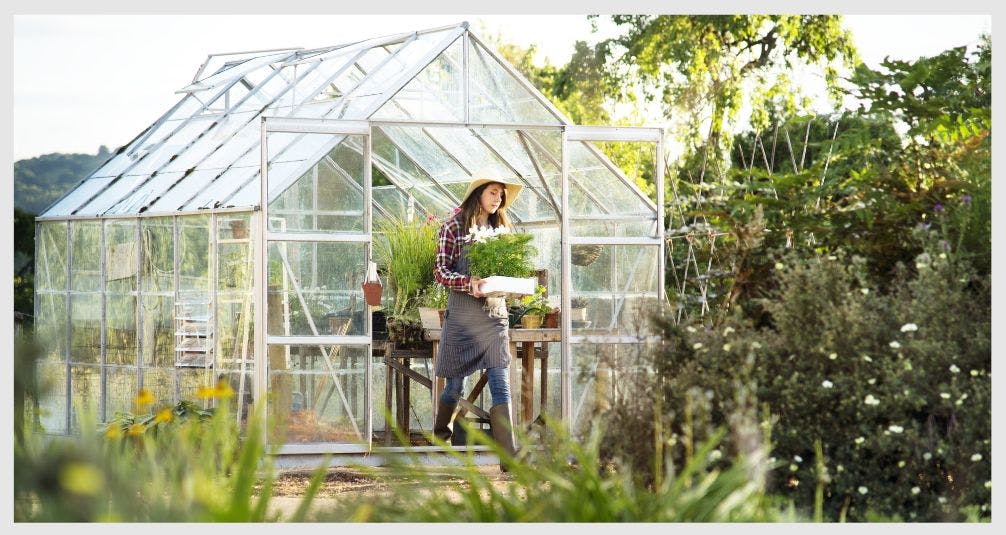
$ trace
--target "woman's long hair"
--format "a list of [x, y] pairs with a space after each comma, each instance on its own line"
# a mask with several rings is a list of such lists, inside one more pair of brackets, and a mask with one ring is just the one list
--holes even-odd
[[466, 235], [471, 228], [477, 225], [478, 218], [482, 213], [481, 205], [479, 200], [483, 191], [490, 185], [494, 184], [498, 184], [503, 187], [503, 192], [501, 198], [501, 207], [494, 213], [488, 215], [488, 224], [494, 228], [498, 228], [504, 226], [512, 230], [513, 228], [506, 214], [507, 199], [506, 194], [506, 188], [504, 184], [497, 182], [488, 182], [477, 187], [462, 204], [459, 216], [462, 226], [462, 230]]

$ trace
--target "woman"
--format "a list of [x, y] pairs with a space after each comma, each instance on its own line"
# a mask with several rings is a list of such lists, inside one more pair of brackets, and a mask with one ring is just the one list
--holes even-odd
[[489, 387], [492, 397], [490, 424], [493, 438], [512, 456], [515, 452], [512, 425], [508, 369], [510, 364], [508, 322], [505, 311], [500, 315], [498, 306], [487, 306], [486, 298], [481, 292], [482, 280], [470, 276], [465, 237], [474, 226], [512, 229], [505, 210], [515, 199], [522, 186], [479, 174], [470, 181], [459, 208], [453, 217], [444, 222], [440, 230], [434, 273], [436, 280], [451, 290], [435, 367], [436, 376], [446, 378], [446, 386], [438, 401], [433, 433], [445, 441], [453, 435], [451, 420], [464, 388], [465, 377], [481, 369], [487, 370]]

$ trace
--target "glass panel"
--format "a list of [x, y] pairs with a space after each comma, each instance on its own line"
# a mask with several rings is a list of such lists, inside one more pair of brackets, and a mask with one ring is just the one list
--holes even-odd
[[270, 348], [269, 361], [269, 388], [270, 396], [269, 411], [270, 443], [355, 443], [366, 442], [366, 369], [370, 360], [366, 347], [336, 346], [323, 347], [311, 346], [275, 346]]
[[647, 369], [640, 364], [646, 360], [642, 358], [643, 352], [650, 350], [646, 344], [608, 344], [578, 343], [571, 345], [572, 367], [572, 405], [571, 410], [574, 432], [586, 431], [593, 420], [610, 409], [612, 402], [620, 396], [627, 395], [623, 385], [630, 384], [631, 374], [647, 373]]
[[[120, 294], [137, 291], [137, 267], [139, 251], [137, 241], [137, 220], [108, 220], [105, 227], [106, 231], [105, 248], [106, 292]], [[74, 252], [76, 257], [76, 248]]]
[[199, 290], [209, 291], [209, 278], [210, 242], [209, 216], [186, 216], [178, 218], [179, 230], [179, 242], [178, 246], [179, 264], [179, 291]]
[[598, 156], [589, 150], [585, 142], [569, 144], [570, 156], [570, 169], [582, 186], [590, 191], [602, 191], [606, 193], [603, 204], [613, 213], [654, 213], [653, 209], [647, 206], [635, 192], [631, 191], [630, 187], [605, 166]]
[[135, 365], [137, 356], [136, 316], [136, 296], [128, 294], [116, 294], [111, 292], [106, 295], [106, 364]]
[[[218, 374], [227, 371], [244, 369], [247, 373], [254, 369], [254, 344], [253, 251], [255, 242], [251, 226], [251, 216], [244, 214], [218, 215], [217, 224], [218, 261], [215, 342], [216, 370]], [[240, 375], [235, 375], [235, 393], [240, 385]], [[250, 392], [251, 382], [245, 381], [244, 392]]]
[[101, 368], [97, 366], [70, 366], [71, 420], [70, 430], [72, 434], [81, 432], [79, 418], [81, 413], [85, 411], [95, 417], [99, 416], [101, 393]]
[[559, 120], [530, 92], [515, 79], [485, 50], [473, 41], [470, 45], [469, 60], [469, 111], [472, 122], [514, 122], [534, 124], [559, 124]]
[[464, 121], [463, 45], [463, 41], [459, 39], [450, 46], [374, 114], [372, 118], [420, 119], [426, 120]]
[[148, 176], [158, 170], [173, 157], [182, 153], [189, 144], [208, 129], [220, 117], [194, 117], [179, 125], [178, 131], [173, 133], [161, 144], [150, 148], [150, 153], [138, 161], [134, 167], [126, 171], [127, 176], [139, 175]]
[[[632, 335], [651, 334], [647, 312], [658, 309], [657, 294], [658, 246], [646, 246], [602, 245], [598, 254], [597, 246], [575, 245], [573, 252], [573, 261], [571, 266], [573, 307], [571, 311], [574, 334], [603, 334]], [[584, 301], [580, 306], [574, 301]]]
[[236, 370], [243, 369], [250, 372], [254, 369], [254, 304], [250, 293], [230, 292], [221, 291], [218, 295], [216, 341], [216, 369], [218, 373], [225, 370]]
[[[137, 386], [137, 372], [135, 368], [129, 368], [107, 367], [105, 371], [106, 376], [105, 389], [105, 397], [106, 403], [103, 421], [107, 421], [114, 417], [118, 412], [136, 414], [138, 411], [135, 403], [138, 391]], [[144, 413], [154, 408], [150, 407], [144, 410]]]
[[66, 222], [49, 222], [38, 225], [39, 232], [37, 272], [35, 282], [39, 291], [53, 290], [58, 291], [66, 291], [67, 228]]
[[173, 367], [171, 368], [144, 368], [142, 380], [143, 388], [147, 390], [154, 396], [155, 402], [155, 406], [174, 403], [176, 400], [174, 395], [175, 391], [175, 371]]
[[101, 226], [99, 222], [72, 221], [70, 225], [72, 244], [71, 275], [71, 289], [75, 291], [83, 291], [96, 292], [101, 290], [101, 255], [102, 251], [101, 236]]
[[260, 142], [261, 126], [258, 121], [253, 121], [241, 127], [235, 135], [227, 139], [223, 140], [223, 144], [209, 155], [206, 159], [197, 165], [197, 169], [201, 170], [210, 169], [223, 169], [234, 164], [243, 156], [248, 155], [255, 158], [259, 158], [259, 152], [257, 148]]
[[102, 294], [95, 293], [91, 294], [71, 294], [71, 314], [70, 327], [71, 332], [70, 361], [75, 362], [97, 364], [101, 362], [101, 316]]
[[[210, 183], [183, 207], [187, 210], [221, 207], [249, 207], [258, 206], [261, 195], [259, 183], [257, 177], [261, 166], [256, 165], [251, 167], [232, 167]], [[248, 196], [239, 200], [234, 196], [234, 192], [240, 189], [248, 193]]]
[[[366, 335], [363, 315], [367, 309], [362, 294], [362, 285], [365, 275], [365, 243], [272, 242], [269, 247], [269, 335]], [[281, 320], [285, 317], [290, 318], [286, 323]]]
[[208, 184], [220, 174], [220, 169], [210, 169], [208, 170], [197, 170], [180, 179], [173, 174], [170, 177], [170, 182], [165, 185], [166, 189], [161, 193], [159, 197], [150, 204], [149, 212], [153, 213], [172, 212], [185, 208], [185, 203], [200, 192], [208, 188]]
[[35, 298], [37, 302], [37, 317], [35, 321], [35, 340], [43, 346], [42, 358], [46, 360], [65, 362], [66, 358], [67, 322], [66, 297], [65, 293], [52, 294], [48, 293], [38, 293]]
[[141, 346], [143, 354], [142, 362], [144, 366], [164, 367], [173, 366], [174, 360], [174, 333], [172, 324], [173, 314], [174, 296], [152, 295], [145, 295], [141, 298], [143, 319], [143, 337]]
[[175, 159], [166, 165], [161, 172], [183, 172], [195, 166], [215, 150], [227, 141], [257, 116], [258, 112], [248, 112], [246, 113], [232, 113], [217, 120], [210, 129]]
[[72, 214], [81, 203], [85, 203], [94, 195], [100, 191], [112, 181], [112, 177], [105, 178], [90, 178], [86, 180], [49, 208], [41, 215], [48, 216], [67, 215]]
[[614, 218], [610, 219], [573, 220], [570, 225], [572, 236], [611, 237], [657, 237], [657, 231], [655, 218], [638, 220], [630, 219]]
[[36, 428], [48, 433], [63, 434], [67, 432], [67, 366], [63, 363], [39, 362], [36, 365], [38, 386], [41, 393], [37, 412], [32, 407], [31, 421], [36, 424]]
[[[275, 230], [282, 229], [287, 232], [313, 231], [363, 233], [364, 227], [363, 159], [361, 154], [340, 143], [320, 161], [311, 167], [278, 196], [274, 193], [269, 209], [270, 227]], [[270, 186], [274, 188], [280, 179], [275, 178], [271, 167], [269, 175]], [[320, 135], [315, 137], [332, 139], [342, 136]], [[357, 143], [362, 143], [362, 136], [349, 136], [357, 138]]]
[[146, 293], [167, 292], [173, 292], [174, 288], [174, 219], [170, 217], [162, 218], [144, 218], [140, 220], [141, 224], [143, 271], [141, 279], [142, 291]]
[[124, 214], [136, 214], [141, 212], [148, 203], [153, 203], [167, 190], [182, 179], [185, 175], [181, 172], [167, 173], [162, 172], [148, 179], [140, 188], [126, 196], [105, 211], [105, 215]]
[[196, 402], [199, 406], [206, 407], [210, 405], [210, 401], [199, 399], [198, 392], [200, 387], [214, 387], [216, 382], [214, 379], [212, 371], [208, 368], [178, 368], [176, 374], [176, 399], [180, 401], [189, 401]]

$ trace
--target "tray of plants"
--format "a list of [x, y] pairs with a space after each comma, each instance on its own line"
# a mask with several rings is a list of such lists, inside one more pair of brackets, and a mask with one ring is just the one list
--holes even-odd
[[488, 297], [501, 297], [509, 295], [534, 295], [537, 282], [534, 277], [530, 277], [534, 272], [533, 259], [536, 253], [535, 248], [531, 245], [532, 235], [521, 233], [511, 233], [506, 227], [494, 228], [477, 226], [473, 228], [465, 238], [469, 245], [468, 251], [471, 274], [484, 280], [480, 290]]

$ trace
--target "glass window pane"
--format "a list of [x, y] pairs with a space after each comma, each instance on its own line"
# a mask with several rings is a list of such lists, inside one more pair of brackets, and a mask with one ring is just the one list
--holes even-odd
[[86, 202], [108, 184], [114, 178], [110, 177], [104, 178], [92, 178], [85, 181], [74, 189], [70, 193], [44, 212], [42, 216], [63, 216], [73, 214], [80, 205]]
[[[365, 275], [365, 243], [299, 242], [271, 242], [269, 253], [269, 335], [365, 335], [363, 315], [367, 309], [362, 294], [362, 285]], [[290, 322], [274, 321], [288, 315]]]
[[125, 413], [136, 414], [138, 411], [135, 403], [138, 391], [137, 386], [137, 370], [132, 368], [109, 367], [105, 369], [106, 381], [105, 401], [106, 401], [104, 421], [110, 420], [118, 413]]
[[70, 348], [70, 362], [97, 364], [101, 363], [101, 318], [102, 294], [93, 293], [91, 294], [71, 294], [71, 318], [69, 326], [71, 331]]
[[137, 270], [139, 250], [137, 240], [137, 220], [108, 220], [105, 226], [105, 249], [106, 291], [110, 293], [123, 294], [136, 291], [137, 285]]
[[649, 334], [650, 325], [647, 320], [647, 312], [657, 309], [657, 263], [659, 251], [659, 246], [602, 245], [599, 253], [589, 250], [595, 246], [575, 245], [571, 269], [572, 283], [572, 298], [585, 302], [586, 312], [573, 311], [573, 333], [630, 335]]
[[459, 121], [464, 121], [463, 42], [460, 38], [451, 45], [374, 114], [372, 118], [384, 118]]
[[470, 45], [469, 60], [469, 92], [470, 114], [472, 122], [512, 122], [534, 124], [559, 124], [559, 120], [529, 91], [514, 78], [481, 46], [472, 41]]
[[154, 397], [155, 401], [155, 405], [171, 404], [177, 401], [175, 397], [175, 370], [173, 366], [166, 368], [144, 368], [142, 380], [143, 388], [150, 392]]
[[77, 433], [81, 431], [79, 419], [80, 412], [85, 411], [96, 418], [99, 416], [101, 393], [101, 368], [97, 366], [70, 366], [70, 380], [71, 402], [70, 410], [71, 422], [70, 429], [71, 433]]
[[39, 291], [66, 291], [67, 245], [67, 222], [43, 222], [38, 227], [38, 252], [37, 271], [35, 279], [36, 286]]
[[162, 368], [174, 367], [174, 359], [175, 337], [173, 326], [173, 315], [174, 296], [154, 295], [144, 295], [141, 299], [143, 316], [142, 347], [143, 356], [142, 360], [143, 366]]
[[179, 291], [203, 290], [209, 292], [210, 231], [209, 224], [209, 216], [186, 216], [178, 218], [179, 230], [179, 242], [178, 246], [179, 264]]
[[180, 154], [177, 158], [165, 165], [161, 172], [183, 172], [199, 164], [206, 157], [225, 143], [244, 127], [253, 121], [257, 116], [257, 112], [248, 112], [244, 113], [231, 113], [217, 120], [208, 131]]
[[572, 402], [571, 411], [574, 432], [587, 431], [595, 418], [609, 409], [615, 396], [627, 394], [619, 389], [624, 385], [634, 384], [630, 375], [649, 372], [639, 364], [646, 361], [640, 358], [641, 353], [649, 349], [647, 344], [638, 344], [578, 343], [571, 346], [572, 364]]
[[173, 173], [165, 185], [166, 189], [160, 193], [158, 198], [150, 203], [149, 212], [154, 213], [172, 212], [183, 209], [187, 201], [209, 187], [208, 185], [220, 174], [220, 170], [212, 169], [208, 170], [197, 170], [179, 179]]
[[339, 346], [277, 346], [270, 349], [269, 368], [269, 392], [276, 396], [269, 399], [270, 443], [366, 443], [366, 368], [370, 363], [367, 347]]
[[71, 270], [71, 289], [75, 291], [97, 292], [101, 290], [101, 262], [102, 254], [101, 231], [101, 223], [96, 221], [71, 221], [70, 226], [72, 245]]
[[143, 271], [141, 279], [142, 289], [144, 293], [167, 292], [173, 292], [174, 288], [174, 219], [170, 217], [161, 218], [144, 218], [140, 220], [141, 224]]
[[35, 298], [37, 302], [37, 316], [35, 320], [35, 340], [43, 346], [42, 359], [54, 361], [65, 362], [66, 358], [67, 322], [66, 293], [38, 293]]
[[128, 294], [118, 294], [109, 292], [106, 296], [105, 304], [106, 324], [106, 364], [135, 365], [137, 357], [136, 314], [136, 296]]
[[54, 434], [65, 434], [67, 430], [67, 376], [68, 368], [65, 363], [45, 362], [39, 361], [36, 365], [38, 386], [41, 393], [37, 413], [32, 408], [32, 413], [28, 417], [36, 426], [41, 431]]

